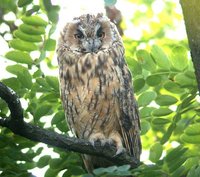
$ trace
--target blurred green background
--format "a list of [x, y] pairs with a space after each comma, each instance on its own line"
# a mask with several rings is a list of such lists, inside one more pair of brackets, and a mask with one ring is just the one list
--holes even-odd
[[[57, 39], [62, 28], [66, 21], [79, 13], [105, 11], [104, 7], [113, 9], [113, 5], [121, 12], [119, 28], [123, 31], [123, 39], [126, 50], [126, 59], [133, 76], [134, 91], [139, 105], [141, 124], [141, 134], [143, 149], [141, 157], [141, 165], [135, 169], [130, 169], [130, 165], [108, 167], [94, 170], [94, 175], [86, 174], [79, 154], [65, 151], [30, 141], [14, 134], [6, 128], [0, 127], [0, 176], [11, 177], [43, 176], [47, 177], [90, 176], [123, 176], [132, 174], [139, 177], [177, 177], [185, 176], [190, 177], [199, 176], [200, 172], [199, 162], [200, 158], [200, 118], [200, 99], [197, 95], [197, 86], [193, 66], [189, 52], [182, 13], [179, 1], [163, 0], [106, 0], [86, 1], [26, 0], [0, 0], [0, 40], [1, 44], [0, 59], [1, 72], [0, 77], [1, 82], [12, 88], [19, 95], [24, 111], [25, 121], [62, 134], [72, 135], [65, 122], [64, 114], [60, 99], [57, 62], [55, 52]], [[9, 116], [9, 110], [4, 101], [0, 99], [0, 117], [5, 118]]]

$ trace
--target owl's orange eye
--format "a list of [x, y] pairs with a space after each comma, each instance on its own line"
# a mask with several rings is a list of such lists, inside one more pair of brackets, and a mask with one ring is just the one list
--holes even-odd
[[79, 31], [73, 36], [77, 39], [83, 39], [84, 37], [83, 33], [80, 31]]

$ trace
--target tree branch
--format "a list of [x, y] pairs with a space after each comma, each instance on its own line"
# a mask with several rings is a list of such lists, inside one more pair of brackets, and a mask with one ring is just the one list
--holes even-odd
[[189, 0], [191, 1], [185, 0], [180, 0], [180, 3], [182, 7], [186, 29], [187, 34], [188, 38], [189, 45], [191, 52], [192, 60], [194, 65], [195, 73], [198, 85], [199, 94], [200, 96], [200, 1], [198, 0]]
[[140, 163], [131, 157], [126, 153], [124, 153], [118, 156], [114, 156], [116, 152], [116, 148], [107, 144], [103, 147], [97, 142], [94, 146], [88, 141], [82, 139], [72, 138], [65, 135], [62, 135], [55, 132], [43, 129], [37, 126], [26, 123], [23, 119], [23, 110], [19, 99], [15, 92], [0, 82], [0, 97], [7, 103], [11, 113], [11, 117], [6, 119], [0, 118], [0, 126], [9, 128], [12, 132], [16, 134], [37, 142], [41, 142], [52, 146], [61, 148], [68, 151], [72, 151], [96, 156], [100, 156], [105, 158], [113, 163], [117, 165], [130, 164], [134, 168], [138, 166]]

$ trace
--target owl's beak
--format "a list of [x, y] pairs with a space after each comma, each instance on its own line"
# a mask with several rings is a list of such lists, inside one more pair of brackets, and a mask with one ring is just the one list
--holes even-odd
[[85, 45], [86, 52], [92, 53], [97, 51], [98, 49], [98, 48], [95, 44], [95, 40], [90, 38], [88, 40], [87, 38], [86, 47]]

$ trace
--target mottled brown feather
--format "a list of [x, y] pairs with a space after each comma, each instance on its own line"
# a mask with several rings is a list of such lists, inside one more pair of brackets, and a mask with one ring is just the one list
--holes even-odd
[[[58, 57], [61, 92], [63, 104], [69, 126], [77, 137], [87, 139], [92, 142], [99, 140], [103, 143], [113, 141], [120, 153], [123, 147], [135, 158], [139, 161], [141, 150], [140, 133], [140, 125], [137, 105], [133, 95], [132, 78], [129, 70], [124, 59], [124, 47], [120, 36], [114, 24], [101, 14], [95, 15], [86, 14], [76, 18], [65, 26], [60, 38], [57, 51]], [[91, 172], [93, 168], [113, 165], [105, 159], [86, 155], [82, 155], [86, 167], [89, 172]], [[84, 37], [80, 39], [77, 39], [75, 34], [81, 31]], [[97, 36], [97, 32], [101, 26], [103, 36]], [[94, 42], [92, 44], [88, 42], [89, 40]]]

